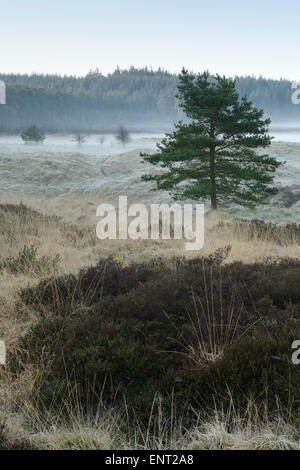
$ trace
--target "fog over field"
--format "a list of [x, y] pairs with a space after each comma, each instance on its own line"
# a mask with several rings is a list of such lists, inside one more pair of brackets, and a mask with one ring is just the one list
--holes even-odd
[[[173, 201], [167, 193], [162, 191], [151, 191], [153, 184], [141, 182], [141, 176], [146, 172], [159, 173], [159, 169], [143, 162], [139, 152], [153, 152], [161, 136], [141, 135], [132, 135], [132, 141], [125, 146], [118, 144], [113, 136], [107, 136], [103, 146], [99, 144], [96, 136], [92, 137], [80, 147], [73, 142], [71, 136], [50, 137], [42, 145], [26, 145], [16, 142], [16, 138], [2, 138], [7, 149], [14, 152], [0, 152], [0, 163], [1, 185], [0, 198], [2, 202], [24, 202], [45, 213], [61, 215], [72, 221], [96, 224], [96, 207], [103, 202], [118, 204], [118, 196], [127, 195], [130, 203], [141, 202], [147, 204]], [[282, 186], [289, 186], [300, 182], [300, 143], [274, 141], [269, 152], [279, 160], [287, 163], [277, 171], [276, 182]], [[300, 214], [300, 202], [289, 209], [264, 206], [252, 211], [232, 206], [228, 211], [232, 216], [257, 217], [276, 222], [298, 222]]]
[[[0, 78], [6, 85], [6, 106], [0, 106], [0, 133], [19, 133], [32, 124], [37, 124], [46, 132], [74, 132], [78, 130], [88, 132], [113, 132], [119, 124], [124, 124], [132, 130], [152, 130], [172, 128], [175, 122], [187, 119], [176, 97], [179, 80], [178, 75], [159, 68], [155, 70], [146, 67], [142, 68], [131, 67], [123, 70], [118, 68], [111, 73], [105, 75], [96, 69], [81, 77], [67, 75], [61, 76], [54, 74], [4, 74], [0, 72]], [[284, 79], [274, 80], [251, 76], [235, 76], [236, 88], [240, 97], [246, 96], [257, 107], [264, 110], [265, 114], [271, 118], [274, 126], [278, 128], [299, 128], [300, 106], [295, 105], [298, 99], [298, 91], [293, 89], [293, 81]], [[292, 102], [294, 92], [296, 101]]]

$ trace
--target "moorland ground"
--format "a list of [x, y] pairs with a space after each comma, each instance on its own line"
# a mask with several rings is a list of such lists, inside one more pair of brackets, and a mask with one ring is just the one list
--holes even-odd
[[[21, 204], [20, 195], [13, 191], [1, 195], [0, 216], [0, 336], [6, 341], [8, 365], [1, 367], [0, 403], [1, 407], [0, 447], [4, 448], [175, 449], [247, 448], [252, 449], [299, 448], [300, 367], [292, 363], [292, 342], [300, 338], [300, 228], [295, 222], [296, 209], [279, 211], [281, 224], [268, 223], [263, 215], [276, 209], [261, 208], [251, 220], [232, 218], [232, 210], [206, 215], [204, 249], [199, 253], [186, 253], [181, 241], [99, 241], [95, 235], [94, 213], [96, 200], [100, 193], [80, 192], [48, 196], [48, 205], [41, 203], [43, 195], [24, 191]], [[298, 148], [291, 147], [292, 161], [296, 160]], [[56, 161], [53, 169], [49, 165], [50, 183], [52, 171], [60, 171]], [[132, 185], [132, 180], [122, 179], [125, 188]], [[113, 171], [113, 162], [107, 162], [106, 170]]]

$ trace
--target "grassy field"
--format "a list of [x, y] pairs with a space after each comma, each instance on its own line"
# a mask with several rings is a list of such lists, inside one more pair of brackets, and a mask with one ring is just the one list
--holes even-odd
[[95, 227], [72, 224], [54, 216], [46, 216], [22, 204], [1, 204], [0, 209], [0, 337], [6, 341], [9, 362], [1, 370], [0, 402], [1, 406], [0, 448], [85, 449], [267, 449], [299, 449], [299, 399], [300, 367], [291, 363], [291, 343], [300, 336], [300, 226], [295, 224], [277, 226], [254, 220], [230, 219], [223, 213], [206, 216], [205, 248], [202, 252], [187, 255], [180, 241], [101, 242], [95, 238]]

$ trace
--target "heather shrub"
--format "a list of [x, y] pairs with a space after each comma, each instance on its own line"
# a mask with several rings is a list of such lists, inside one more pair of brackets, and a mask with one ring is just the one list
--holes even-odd
[[37, 287], [23, 289], [20, 293], [21, 298], [25, 304], [38, 305], [69, 310], [71, 305], [89, 305], [101, 300], [104, 296], [109, 295], [116, 296], [129, 290], [144, 282], [149, 278], [154, 275], [153, 270], [145, 265], [133, 264], [127, 267], [122, 267], [121, 263], [117, 262], [112, 258], [100, 259], [96, 266], [81, 269], [78, 275], [71, 274], [49, 279], [42, 280]]
[[[291, 363], [291, 344], [300, 335], [300, 261], [288, 259], [246, 265], [242, 263], [223, 264], [225, 252], [214, 257], [185, 260], [172, 264], [163, 263], [122, 266], [111, 259], [100, 261], [97, 266], [83, 270], [78, 275], [68, 276], [43, 282], [36, 288], [21, 291], [21, 298], [28, 303], [33, 302], [35, 306], [44, 305], [49, 309], [19, 342], [19, 354], [11, 359], [11, 367], [16, 370], [30, 362], [43, 369], [36, 392], [44, 407], [52, 403], [57, 392], [60, 401], [70, 400], [69, 385], [73, 384], [83, 403], [87, 401], [88, 389], [95, 400], [126, 402], [128, 407], [145, 421], [155, 401], [167, 408], [176, 404], [177, 410], [183, 409], [188, 403], [197, 408], [210, 407], [217, 403], [229, 406], [231, 398], [242, 408], [250, 397], [273, 411], [279, 403], [296, 407], [299, 399], [300, 368]], [[55, 298], [53, 287], [49, 287], [54, 281], [60, 290]], [[68, 386], [64, 385], [67, 376]]]
[[268, 338], [268, 336], [263, 334], [255, 338], [250, 337], [229, 346], [224, 355], [217, 363], [212, 365], [208, 373], [210, 383], [220, 397], [224, 397], [224, 387], [220, 384], [226, 384], [231, 393], [233, 400], [237, 403], [245, 406], [246, 401], [245, 397], [251, 396], [254, 401], [266, 403], [269, 409], [276, 410], [278, 405], [278, 401], [287, 408], [294, 405], [297, 407], [297, 403], [299, 396], [300, 368], [291, 362], [291, 346], [293, 339], [283, 334], [280, 338]]
[[[105, 259], [100, 259], [98, 263], [94, 266], [82, 269], [77, 276], [71, 274], [49, 279], [42, 280], [37, 287], [22, 289], [20, 293], [21, 298], [25, 304], [30, 305], [47, 306], [55, 309], [59, 308], [69, 310], [71, 305], [77, 304], [82, 305], [90, 305], [97, 302], [107, 295], [114, 296], [124, 293], [151, 279], [161, 275], [165, 277], [170, 274], [174, 278], [177, 272], [184, 266], [186, 262], [183, 258], [175, 257], [167, 263], [165, 259], [161, 258], [155, 258], [148, 263], [141, 264], [135, 263], [124, 267], [121, 263], [110, 257]], [[229, 246], [222, 249], [218, 249], [215, 253], [206, 258], [201, 258], [195, 261], [195, 265], [220, 265], [228, 255], [231, 247]], [[191, 260], [188, 265], [193, 267], [194, 261]], [[174, 270], [170, 266], [175, 266]]]

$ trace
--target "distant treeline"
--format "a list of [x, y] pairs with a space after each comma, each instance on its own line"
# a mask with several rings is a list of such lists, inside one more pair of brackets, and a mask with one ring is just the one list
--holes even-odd
[[[7, 105], [0, 105], [0, 132], [18, 132], [34, 123], [47, 132], [66, 132], [78, 130], [95, 132], [115, 129], [120, 123], [132, 129], [166, 128], [172, 126], [174, 122], [184, 117], [175, 97], [177, 90], [177, 76], [161, 70], [137, 69], [132, 67], [128, 70], [117, 70], [105, 77], [97, 70], [91, 71], [84, 77], [49, 75], [11, 75], [0, 74], [0, 79], [7, 84]], [[261, 108], [276, 122], [300, 120], [300, 107], [292, 103], [292, 83], [284, 79], [280, 81], [249, 77], [237, 78], [237, 89], [241, 95], [245, 95]]]

